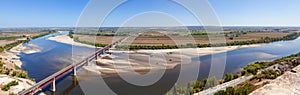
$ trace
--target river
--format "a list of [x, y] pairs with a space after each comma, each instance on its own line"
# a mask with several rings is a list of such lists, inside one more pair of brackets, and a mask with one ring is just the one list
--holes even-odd
[[[66, 34], [69, 32], [62, 32], [60, 33], [52, 34], [42, 37], [33, 40], [28, 43], [26, 43], [23, 45], [33, 44], [37, 45], [42, 52], [31, 54], [20, 54], [21, 60], [23, 62], [22, 69], [28, 71], [28, 77], [33, 78], [38, 82], [57, 71], [67, 66], [72, 63], [72, 56], [74, 59], [74, 54], [72, 55], [72, 49], [76, 48], [76, 52], [80, 52], [80, 55], [75, 55], [76, 56], [83, 57], [95, 51], [95, 49], [86, 47], [74, 46], [53, 41], [47, 39], [52, 36]], [[57, 83], [57, 87], [56, 92], [50, 92], [50, 86], [43, 90], [41, 90], [47, 94], [66, 95], [84, 95], [84, 91], [79, 85], [81, 81], [88, 82], [93, 84], [98, 87], [104, 87], [108, 84], [111, 89], [117, 94], [128, 95], [143, 95], [147, 94], [152, 95], [159, 95], [171, 89], [177, 79], [180, 70], [180, 66], [176, 66], [176, 68], [171, 70], [167, 70], [162, 78], [156, 83], [152, 85], [146, 87], [140, 86], [136, 86], [126, 82], [118, 76], [114, 76], [103, 78], [106, 84], [100, 83], [92, 83], [95, 81], [93, 78], [89, 78], [77, 79], [72, 76], [67, 76], [63, 79], [60, 79]], [[243, 67], [250, 63], [258, 61], [269, 61], [300, 52], [300, 38], [290, 41], [282, 41], [265, 44], [261, 44], [260, 46], [256, 47], [244, 48], [231, 51], [224, 53], [214, 55], [216, 59], [221, 58], [226, 54], [226, 67], [225, 72], [229, 72], [236, 73]], [[200, 80], [208, 76], [210, 69], [211, 55], [202, 56], [193, 58], [193, 64], [187, 64], [188, 69], [184, 70], [184, 72], [194, 72], [198, 73], [198, 79]], [[102, 95], [102, 91], [97, 89], [93, 92]], [[195, 69], [198, 65], [201, 61], [200, 70]], [[85, 70], [81, 70], [78, 72], [86, 72]]]

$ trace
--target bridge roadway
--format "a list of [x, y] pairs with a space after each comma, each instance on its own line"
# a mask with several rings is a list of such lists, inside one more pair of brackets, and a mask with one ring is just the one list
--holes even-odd
[[32, 95], [41, 90], [52, 83], [52, 90], [55, 91], [55, 80], [61, 78], [67, 74], [71, 73], [72, 71], [74, 72], [74, 76], [76, 76], [76, 69], [87, 63], [91, 60], [98, 57], [101, 54], [108, 50], [114, 45], [115, 45], [120, 42], [126, 39], [127, 38], [123, 38], [121, 39], [120, 39], [106, 46], [101, 49], [100, 49], [94, 53], [83, 60], [79, 62], [76, 64], [72, 64], [55, 73], [39, 82], [30, 88], [19, 93], [18, 95]]

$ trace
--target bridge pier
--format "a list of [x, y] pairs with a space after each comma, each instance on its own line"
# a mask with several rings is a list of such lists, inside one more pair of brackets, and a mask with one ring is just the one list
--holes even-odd
[[73, 76], [77, 76], [76, 69], [76, 65], [73, 70]]
[[103, 55], [106, 55], [107, 54], [106, 49], [104, 52], [103, 50]]
[[89, 66], [89, 62], [90, 61], [86, 60], [86, 66]]
[[99, 58], [100, 53], [97, 53], [95, 57], [96, 60], [100, 59]]
[[98, 59], [100, 59], [99, 56], [100, 53], [97, 53], [95, 56], [95, 63], [97, 64], [98, 63]]
[[54, 77], [52, 84], [52, 91], [55, 92], [56, 90], [56, 88], [55, 83], [56, 85], [55, 81], [56, 81]]

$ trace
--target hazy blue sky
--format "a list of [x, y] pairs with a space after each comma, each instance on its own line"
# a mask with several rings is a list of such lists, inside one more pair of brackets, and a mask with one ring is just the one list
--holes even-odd
[[[81, 13], [85, 7], [89, 0], [0, 0], [0, 27], [54, 27], [59, 26], [57, 27], [75, 26], [78, 19]], [[300, 26], [300, 1], [298, 0], [209, 0], [216, 13], [217, 14], [222, 25], [227, 26], [237, 25], [248, 26]], [[187, 25], [199, 25], [193, 16], [186, 10], [180, 6], [173, 3], [168, 3], [171, 1], [159, 0], [130, 0], [130, 2], [121, 6], [109, 16], [105, 23], [105, 26], [118, 26], [133, 15], [149, 11], [157, 11], [169, 14], [173, 16], [184, 24]], [[152, 21], [159, 23], [164, 20], [156, 19]]]

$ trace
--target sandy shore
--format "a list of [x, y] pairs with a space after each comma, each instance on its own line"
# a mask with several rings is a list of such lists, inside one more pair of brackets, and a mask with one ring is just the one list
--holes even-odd
[[264, 86], [263, 87], [252, 92], [250, 95], [300, 95], [300, 77], [300, 66], [298, 66], [293, 69], [294, 70], [298, 73], [287, 72], [275, 79], [276, 80], [269, 81], [270, 83]]
[[19, 55], [19, 53], [31, 54], [36, 53], [41, 51], [37, 48], [39, 47], [33, 44], [29, 44], [28, 46], [30, 47], [23, 46], [23, 44], [20, 44], [18, 45], [14, 47], [10, 50], [9, 50], [10, 52], [5, 51], [0, 54], [0, 57], [4, 60], [1, 60], [5, 63], [6, 63], [7, 66], [11, 68], [14, 68], [14, 64], [15, 65], [20, 68], [21, 68], [22, 64], [21, 60], [20, 62], [20, 57], [16, 55]]
[[48, 38], [48, 40], [50, 40], [62, 43], [69, 44], [77, 46], [82, 46], [86, 47], [95, 48], [95, 46], [84, 44], [77, 42], [76, 42], [71, 38], [67, 35], [58, 35], [60, 36], [56, 36]]
[[155, 53], [159, 53], [176, 52], [181, 53], [181, 54], [189, 56], [202, 56], [212, 54], [214, 54], [226, 52], [238, 49], [244, 48], [257, 47], [261, 45], [255, 44], [251, 45], [248, 45], [234, 46], [216, 47], [200, 48], [191, 48], [175, 49], [170, 49], [154, 50], [137, 50], [137, 52], [142, 52]]
[[22, 52], [26, 54], [31, 54], [36, 53], [41, 51], [37, 48], [39, 47], [33, 44], [30, 44], [28, 45], [29, 47], [24, 46], [23, 44], [20, 44], [16, 46], [11, 49], [10, 51], [14, 53], [21, 53]]
[[12, 77], [5, 75], [0, 74], [0, 87], [2, 87], [2, 86], [7, 84], [8, 83], [12, 81], [17, 81], [18, 83], [18, 85], [10, 87], [10, 90], [6, 91], [4, 91], [0, 90], [0, 95], [9, 95], [9, 93], [13, 93], [16, 94], [24, 89], [28, 89], [29, 88], [35, 84], [36, 84], [36, 83], [28, 79], [19, 78], [15, 77]]
[[192, 62], [192, 58], [195, 57], [213, 54], [221, 53], [238, 49], [243, 48], [254, 47], [261, 46], [259, 45], [247, 45], [243, 46], [233, 46], [223, 47], [201, 48], [197, 48], [175, 49], [153, 50], [148, 50], [126, 51], [122, 51], [112, 50], [110, 51], [111, 55], [105, 55], [103, 56], [95, 62], [91, 62], [89, 66], [85, 66], [84, 68], [90, 71], [99, 73], [99, 71], [101, 75], [110, 75], [116, 73], [123, 73], [135, 71], [141, 73], [149, 72], [151, 70], [159, 70], [172, 69], [176, 66], [182, 64], [188, 64]]
[[22, 64], [21, 60], [20, 62], [20, 57], [19, 57], [14, 53], [4, 51], [4, 53], [3, 51], [0, 55], [0, 58], [2, 58], [2, 61], [7, 64], [4, 64], [9, 68], [14, 68], [14, 64], [15, 65], [20, 68], [21, 68]]

